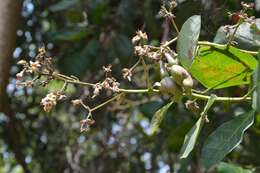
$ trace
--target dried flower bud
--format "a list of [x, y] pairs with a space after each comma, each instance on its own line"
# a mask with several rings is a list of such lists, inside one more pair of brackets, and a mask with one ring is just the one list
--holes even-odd
[[186, 100], [185, 107], [192, 112], [197, 113], [199, 112], [199, 107], [197, 103], [197, 102], [189, 100], [187, 102]]
[[90, 126], [94, 124], [95, 122], [95, 120], [91, 118], [87, 118], [85, 119], [84, 119], [80, 121], [81, 127], [80, 128], [80, 132], [87, 131], [89, 130]]
[[157, 62], [161, 59], [161, 54], [157, 52], [148, 52], [147, 54], [148, 58], [149, 58]]
[[73, 106], [79, 106], [81, 103], [82, 102], [81, 99], [78, 99], [70, 101], [72, 102]]
[[148, 39], [148, 37], [146, 33], [141, 31], [142, 30], [140, 30], [136, 32], [136, 34], [132, 39], [132, 43], [136, 45], [141, 42], [147, 41]]
[[102, 85], [99, 83], [95, 84], [93, 87], [94, 89], [92, 98], [94, 98], [99, 95], [101, 90], [102, 90]]
[[115, 81], [112, 83], [112, 85], [111, 90], [115, 92], [119, 92], [119, 86], [121, 84]]
[[16, 63], [19, 65], [23, 65], [24, 66], [29, 64], [24, 60], [21, 60]]
[[145, 48], [141, 46], [135, 46], [134, 49], [134, 53], [137, 55], [142, 57], [143, 56], [147, 55], [148, 52], [148, 48]]
[[54, 105], [55, 106], [57, 103], [57, 94], [55, 93], [50, 93], [46, 95], [46, 97], [41, 100], [41, 105], [43, 105], [43, 108], [45, 112], [50, 112], [50, 111]]
[[172, 0], [170, 3], [170, 8], [172, 9], [177, 7], [177, 3], [176, 0]]
[[112, 71], [111, 67], [112, 69], [112, 65], [110, 64], [107, 66], [103, 66], [103, 69], [106, 74], [110, 74]]
[[123, 70], [122, 68], [123, 78], [129, 80], [127, 81], [131, 81], [132, 74], [132, 70], [127, 68], [124, 68]]
[[255, 5], [254, 3], [249, 3], [241, 2], [241, 5], [243, 9], [253, 9]]
[[62, 100], [66, 99], [67, 96], [63, 94], [57, 94], [57, 100], [60, 101], [58, 100]]
[[106, 90], [110, 89], [110, 83], [108, 79], [110, 78], [106, 78], [102, 83], [102, 87]]
[[158, 14], [160, 17], [167, 17], [167, 13], [166, 9], [162, 6]]
[[39, 54], [44, 55], [46, 52], [45, 47], [43, 46], [39, 48], [38, 51]]
[[22, 71], [16, 74], [16, 79], [19, 80], [23, 77], [25, 70], [22, 70]]

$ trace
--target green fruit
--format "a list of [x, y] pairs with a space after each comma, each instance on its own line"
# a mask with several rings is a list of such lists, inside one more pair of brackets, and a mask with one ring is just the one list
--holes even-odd
[[190, 93], [191, 93], [191, 90], [193, 86], [193, 80], [190, 76], [188, 77], [187, 78], [183, 80], [183, 86], [185, 90], [185, 92]]
[[170, 94], [174, 94], [176, 89], [176, 85], [174, 81], [171, 77], [164, 77], [160, 82], [161, 86], [160, 87], [160, 91], [163, 93]]
[[183, 91], [181, 87], [177, 85], [176, 84], [176, 88], [173, 98], [174, 102], [180, 102], [183, 96]]
[[182, 89], [179, 85], [174, 82], [173, 78], [169, 77], [165, 77], [161, 80], [160, 85], [160, 91], [165, 94], [168, 94], [173, 95], [173, 99], [175, 102], [179, 102], [181, 99], [183, 94], [183, 90]]
[[182, 85], [182, 83], [183, 79], [187, 77], [188, 72], [182, 67], [178, 65], [172, 65], [169, 70], [171, 75], [174, 79], [176, 83], [178, 83], [181, 87]]
[[172, 65], [169, 70], [173, 78], [176, 83], [184, 88], [185, 92], [190, 93], [193, 86], [193, 80], [191, 76], [186, 69], [185, 70], [182, 66], [178, 65]]
[[168, 53], [163, 54], [165, 55], [165, 57], [170, 65], [174, 65], [178, 64], [178, 59], [176, 58], [174, 58]]
[[169, 76], [169, 75], [166, 68], [164, 63], [162, 62], [164, 61], [161, 61], [159, 62], [160, 66], [160, 72], [161, 78], [163, 78], [167, 76]]

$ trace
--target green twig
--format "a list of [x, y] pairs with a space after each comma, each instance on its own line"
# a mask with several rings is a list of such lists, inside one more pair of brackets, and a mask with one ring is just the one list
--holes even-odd
[[[199, 41], [198, 43], [199, 45], [210, 46], [218, 48], [227, 48], [227, 44], [219, 44], [211, 42], [205, 41]], [[251, 51], [240, 49], [239, 49], [241, 52], [246, 53], [253, 55], [257, 55], [259, 53], [255, 51]]]

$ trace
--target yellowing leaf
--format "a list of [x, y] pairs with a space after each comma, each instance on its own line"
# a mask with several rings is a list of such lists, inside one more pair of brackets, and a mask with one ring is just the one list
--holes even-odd
[[202, 84], [207, 88], [217, 89], [244, 84], [248, 84], [250, 81], [250, 77], [253, 71], [257, 66], [257, 62], [255, 58], [251, 55], [246, 53], [241, 52], [240, 50], [234, 47], [230, 47], [228, 51], [224, 48], [219, 48], [207, 46], [201, 47], [199, 55], [195, 59], [190, 71], [193, 76]]
[[167, 111], [173, 103], [173, 101], [169, 103], [164, 106], [156, 112], [151, 121], [151, 135], [153, 135], [157, 132], [162, 121], [164, 117], [167, 112]]

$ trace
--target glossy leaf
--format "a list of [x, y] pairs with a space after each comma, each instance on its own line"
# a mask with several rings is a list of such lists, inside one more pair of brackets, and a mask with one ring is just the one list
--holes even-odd
[[202, 149], [202, 163], [205, 168], [209, 168], [221, 161], [228, 153], [232, 151], [235, 147], [239, 145], [242, 140], [242, 136], [243, 136], [245, 130], [247, 129], [253, 124], [254, 120], [255, 111], [251, 110], [250, 112], [246, 113], [235, 118], [223, 124], [214, 131], [206, 140], [204, 145]]
[[241, 52], [238, 48], [230, 47], [228, 51], [224, 48], [217, 48], [206, 46], [201, 47], [199, 55], [195, 59], [190, 71], [193, 76], [194, 77], [207, 88], [211, 88], [218, 89], [233, 86], [244, 84], [248, 84], [250, 81], [250, 77], [253, 71], [257, 66], [257, 62], [253, 56], [249, 54]]
[[258, 58], [258, 66], [253, 76], [254, 80], [254, 84], [256, 87], [256, 88], [253, 95], [253, 106], [252, 104], [253, 109], [254, 109], [258, 112], [260, 112], [260, 54], [259, 52], [257, 56]]
[[167, 112], [167, 111], [173, 103], [173, 101], [171, 101], [171, 102], [167, 104], [161, 108], [157, 111], [156, 112], [151, 121], [151, 135], [153, 135], [157, 132], [162, 121], [164, 117]]
[[[239, 27], [235, 35], [234, 40], [237, 44], [236, 46], [239, 48], [248, 50], [252, 50], [256, 51], [259, 49], [260, 45], [260, 35], [259, 33], [260, 29], [259, 24], [260, 26], [260, 19], [256, 19], [256, 24], [251, 24], [247, 22], [242, 23]], [[223, 26], [219, 28], [215, 37], [214, 40], [215, 43], [224, 44], [228, 42], [227, 32], [225, 28], [225, 26]], [[233, 30], [230, 31], [233, 32]]]
[[203, 112], [201, 113], [201, 117], [199, 119], [196, 123], [185, 136], [184, 142], [180, 152], [181, 154], [180, 158], [187, 158], [190, 153], [193, 149], [195, 145], [200, 132], [203, 126], [204, 122], [204, 120], [205, 116], [210, 108], [213, 104], [216, 98], [215, 94], [214, 96], [213, 94], [208, 101], [205, 107]]
[[221, 163], [217, 165], [217, 173], [253, 173], [253, 171], [246, 169], [244, 169], [241, 167], [233, 164], [222, 162]]
[[191, 65], [195, 56], [195, 53], [199, 36], [200, 32], [201, 24], [201, 18], [199, 15], [195, 15], [191, 17], [184, 23], [178, 36], [177, 47], [178, 56], [181, 63], [186, 69], [190, 68]]

